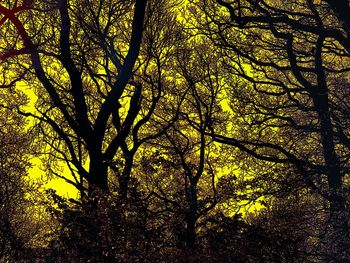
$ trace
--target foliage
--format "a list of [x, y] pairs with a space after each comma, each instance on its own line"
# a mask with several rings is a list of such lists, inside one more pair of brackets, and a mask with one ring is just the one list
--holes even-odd
[[[125, 262], [346, 262], [350, 259], [349, 201], [349, 102], [350, 9], [348, 1], [276, 0], [200, 0], [183, 1], [149, 0], [127, 1], [101, 0], [7, 0], [0, 4], [0, 62], [1, 71], [0, 154], [1, 210], [0, 241], [4, 258], [26, 259], [23, 253], [35, 250], [48, 261]], [[75, 186], [79, 192], [78, 198], [63, 198], [50, 189], [40, 207], [44, 205], [52, 220], [33, 220], [37, 215], [29, 215], [34, 196], [41, 196], [26, 178], [30, 156], [39, 153], [47, 175], [58, 177]], [[24, 94], [23, 83], [36, 95], [28, 100]], [[39, 238], [36, 232], [39, 227], [46, 233]]]
[[40, 221], [41, 215], [38, 209], [37, 214], [33, 214], [32, 210], [38, 203], [36, 199], [38, 197], [37, 190], [39, 184], [28, 179], [28, 170], [31, 166], [29, 160], [31, 152], [31, 133], [22, 129], [26, 124], [24, 118], [13, 113], [9, 108], [12, 102], [9, 98], [16, 99], [21, 98], [22, 94], [9, 93], [2, 91], [0, 101], [3, 106], [0, 111], [0, 177], [0, 261], [17, 260], [41, 238], [40, 233], [44, 225]]

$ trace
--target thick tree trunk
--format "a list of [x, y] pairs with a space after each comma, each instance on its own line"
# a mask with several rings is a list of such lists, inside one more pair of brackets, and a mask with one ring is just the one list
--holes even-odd
[[193, 182], [192, 181], [188, 191], [187, 201], [188, 199], [188, 206], [189, 208], [186, 217], [186, 224], [185, 237], [184, 235], [186, 247], [192, 250], [196, 248], [196, 238], [197, 240], [196, 226], [198, 210], [198, 205], [196, 183]]
[[334, 193], [330, 198], [329, 203], [329, 217], [328, 224], [325, 237], [324, 244], [326, 246], [327, 262], [350, 262], [350, 250], [349, 229], [348, 225], [349, 215], [346, 211], [345, 204], [345, 199], [339, 194]]
[[101, 162], [92, 161], [90, 164], [88, 187], [88, 198], [84, 201], [82, 206], [84, 219], [82, 223], [82, 229], [88, 229], [88, 235], [85, 231], [83, 234], [82, 239], [85, 243], [87, 254], [85, 255], [89, 260], [98, 261], [102, 260], [104, 257], [104, 251], [105, 245], [103, 236], [105, 231], [106, 225], [104, 224], [105, 216], [104, 212], [108, 209], [108, 203], [105, 201], [108, 194], [108, 166]]
[[195, 249], [196, 245], [196, 226], [195, 228], [196, 223], [196, 219], [191, 215], [189, 215], [186, 221], [186, 230], [185, 237], [186, 247], [190, 249]]
[[88, 182], [89, 184], [89, 196], [91, 196], [95, 190], [104, 192], [108, 192], [108, 168], [107, 164], [103, 163], [102, 159], [100, 160], [96, 160], [96, 159], [90, 161], [90, 166], [89, 173], [90, 177]]
[[326, 246], [327, 261], [332, 262], [350, 262], [350, 256], [348, 218], [348, 214], [346, 211], [346, 206], [342, 191], [342, 174], [340, 166], [340, 161], [335, 149], [334, 138], [330, 113], [328, 99], [327, 90], [321, 90], [314, 98], [314, 102], [319, 116], [321, 127], [321, 141], [327, 175], [327, 178], [329, 190], [329, 217], [327, 229], [324, 242]]

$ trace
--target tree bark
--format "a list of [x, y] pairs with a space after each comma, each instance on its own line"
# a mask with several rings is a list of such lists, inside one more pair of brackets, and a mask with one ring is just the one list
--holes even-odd
[[196, 242], [197, 236], [196, 229], [196, 225], [198, 210], [198, 203], [197, 196], [196, 183], [192, 181], [188, 191], [188, 197], [187, 195], [189, 209], [188, 210], [186, 217], [185, 243], [187, 248], [191, 249], [191, 250], [196, 248]]
[[348, 215], [346, 211], [345, 200], [342, 191], [342, 174], [340, 166], [340, 161], [335, 149], [333, 129], [329, 108], [328, 92], [326, 88], [318, 86], [319, 90], [313, 96], [314, 103], [319, 116], [321, 131], [321, 141], [326, 169], [329, 192], [329, 219], [324, 242], [327, 249], [327, 255], [331, 262], [349, 262], [343, 260], [350, 260], [349, 238]]

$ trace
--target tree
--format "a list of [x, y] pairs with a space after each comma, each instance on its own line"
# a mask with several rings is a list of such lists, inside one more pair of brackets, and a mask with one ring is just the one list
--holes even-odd
[[27, 102], [24, 94], [12, 92], [14, 91], [1, 90], [0, 105], [0, 185], [0, 260], [5, 261], [20, 260], [23, 255], [28, 252], [38, 241], [38, 235], [42, 226], [41, 215], [38, 210], [36, 215], [32, 213], [32, 209], [36, 206], [37, 188], [39, 185], [28, 179], [28, 170], [31, 166], [30, 161], [32, 134], [28, 131], [22, 129], [27, 124], [24, 118], [15, 114], [11, 110], [12, 106], [20, 101]]
[[[215, 54], [208, 54], [209, 47], [204, 43], [193, 49], [187, 48], [186, 43], [178, 47], [174, 70], [179, 73], [176, 81], [178, 86], [177, 90], [181, 90], [184, 92], [173, 96], [178, 96], [182, 106], [177, 111], [179, 116], [177, 121], [163, 135], [149, 143], [153, 148], [145, 149], [142, 162], [142, 171], [145, 175], [146, 187], [155, 203], [154, 208], [158, 211], [160, 207], [169, 214], [170, 219], [175, 215], [177, 219], [176, 226], [173, 226], [177, 245], [181, 248], [186, 248], [194, 251], [198, 246], [197, 241], [197, 225], [215, 206], [217, 202], [215, 184], [217, 176], [216, 167], [213, 163], [220, 158], [215, 157], [217, 149], [212, 143], [210, 138], [205, 134], [211, 124], [213, 118], [219, 118], [218, 97], [222, 87], [219, 83], [219, 76], [215, 67]], [[191, 42], [191, 37], [187, 37], [187, 41]]]
[[[347, 152], [348, 128], [346, 115], [348, 111], [346, 107], [348, 96], [346, 88], [348, 82], [345, 76], [348, 71], [348, 46], [347, 35], [343, 33], [343, 27], [346, 23], [338, 7], [330, 6], [335, 10], [336, 18], [332, 13], [328, 5], [324, 3], [317, 4], [312, 1], [294, 1], [287, 3], [275, 1], [239, 1], [232, 4], [219, 0], [209, 3], [208, 1], [198, 4], [206, 15], [205, 19], [200, 19], [202, 32], [220, 48], [225, 59], [224, 66], [230, 76], [232, 90], [231, 105], [238, 116], [233, 125], [248, 124], [250, 131], [239, 134], [223, 135], [214, 130], [212, 134], [214, 140], [236, 147], [263, 161], [278, 163], [288, 163], [296, 167], [308, 187], [329, 202], [329, 229], [326, 239], [328, 255], [332, 260], [346, 260], [349, 256], [346, 248], [349, 240], [348, 232], [347, 193]], [[337, 23], [337, 16], [341, 23]]]
[[[144, 143], [163, 134], [170, 128], [177, 117], [180, 101], [165, 101], [168, 92], [176, 84], [169, 77], [174, 45], [181, 41], [177, 19], [172, 13], [176, 2], [158, 1], [88, 1], [58, 1], [11, 1], [1, 4], [0, 12], [3, 16], [0, 22], [3, 46], [1, 59], [6, 77], [5, 87], [13, 87], [20, 79], [34, 90], [38, 98], [35, 105], [35, 111], [27, 111], [20, 105], [14, 105], [18, 113], [32, 118], [36, 121], [38, 150], [46, 157], [46, 168], [49, 173], [63, 178], [80, 190], [82, 211], [79, 217], [85, 217], [86, 225], [94, 227], [89, 235], [77, 226], [77, 235], [88, 240], [86, 248], [92, 252], [97, 248], [93, 244], [103, 244], [105, 228], [111, 224], [98, 224], [104, 217], [98, 218], [99, 213], [105, 209], [121, 216], [121, 224], [129, 212], [125, 207], [130, 203], [129, 185], [135, 157], [138, 150]], [[60, 173], [62, 162], [71, 170], [72, 178]], [[158, 110], [162, 111], [171, 110], [175, 114], [167, 115], [153, 114]], [[115, 200], [102, 202], [117, 197], [121, 202]], [[99, 248], [97, 254], [103, 252], [103, 248]]]
[[[65, 175], [61, 175], [54, 169], [53, 162], [49, 162], [48, 169], [51, 173], [64, 178], [75, 186], [84, 194], [87, 180], [90, 195], [95, 188], [108, 190], [109, 174], [115, 173], [119, 182], [120, 198], [126, 198], [129, 180], [136, 151], [147, 140], [156, 137], [169, 127], [172, 121], [172, 115], [153, 126], [154, 130], [144, 133], [159, 101], [163, 98], [166, 83], [164, 71], [168, 62], [168, 55], [175, 39], [171, 34], [176, 33], [175, 20], [170, 14], [173, 3], [168, 4], [164, 1], [109, 1], [73, 1], [60, 0], [56, 1], [27, 1], [3, 4], [0, 11], [3, 15], [2, 34], [5, 44], [2, 54], [3, 65], [11, 65], [23, 73], [18, 76], [27, 80], [27, 84], [34, 88], [38, 98], [35, 112], [24, 112], [18, 109], [22, 114], [35, 118], [42, 135], [39, 140], [46, 143], [41, 148], [50, 154], [49, 161], [62, 161], [68, 164], [74, 179], [70, 179]], [[19, 64], [17, 58], [27, 62]], [[17, 45], [23, 47], [16, 50]], [[18, 79], [14, 79], [10, 86]]]

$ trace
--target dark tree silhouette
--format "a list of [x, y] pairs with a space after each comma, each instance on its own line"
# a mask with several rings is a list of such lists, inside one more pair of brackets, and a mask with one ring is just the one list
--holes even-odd
[[[150, 177], [153, 179], [144, 179], [151, 182], [147, 185], [152, 196], [160, 202], [156, 208], [163, 206], [165, 210], [169, 209], [170, 213], [179, 217], [175, 229], [179, 247], [183, 246], [192, 250], [196, 249], [197, 229], [197, 222], [217, 205], [215, 180], [217, 176], [216, 165], [220, 161], [215, 156], [218, 150], [206, 134], [209, 130], [213, 118], [219, 119], [220, 108], [218, 106], [220, 100], [218, 97], [222, 88], [219, 82], [219, 76], [217, 72], [215, 55], [208, 53], [210, 47], [204, 44], [192, 50], [182, 46], [178, 51], [176, 65], [180, 74], [177, 80], [179, 88], [184, 92], [180, 94], [182, 105], [178, 112], [179, 118], [169, 130], [162, 136], [151, 142], [152, 146], [156, 147], [157, 151], [143, 157], [143, 169], [146, 177]], [[169, 171], [173, 177], [168, 178]]]
[[[112, 167], [119, 183], [120, 198], [126, 198], [128, 185], [135, 154], [142, 143], [164, 132], [171, 124], [172, 115], [147, 132], [143, 132], [164, 93], [163, 88], [165, 83], [163, 68], [167, 61], [167, 50], [173, 44], [171, 35], [174, 29], [174, 20], [167, 13], [166, 8], [172, 8], [163, 1], [135, 1], [72, 1], [60, 0], [47, 2], [37, 1], [28, 1], [3, 4], [0, 11], [3, 15], [3, 37], [5, 44], [2, 54], [3, 65], [15, 65], [21, 58], [29, 64], [17, 64], [17, 69], [20, 74], [35, 91], [38, 98], [35, 112], [28, 112], [18, 109], [21, 114], [35, 118], [42, 135], [43, 149], [48, 145], [49, 161], [47, 168], [50, 172], [63, 178], [77, 187], [84, 196], [87, 182], [90, 195], [95, 188], [105, 191], [108, 190], [109, 173]], [[53, 161], [66, 162], [73, 176], [62, 175], [56, 170]], [[15, 46], [24, 46], [17, 50]], [[16, 78], [9, 85], [15, 84]]]
[[[276, 163], [290, 163], [296, 167], [308, 187], [319, 194], [329, 202], [329, 230], [325, 240], [330, 257], [334, 260], [346, 260], [349, 256], [347, 249], [349, 240], [346, 184], [347, 168], [347, 148], [348, 132], [347, 107], [348, 93], [346, 89], [348, 82], [345, 76], [348, 69], [348, 41], [342, 30], [346, 23], [345, 18], [339, 11], [339, 5], [330, 7], [335, 10], [336, 18], [332, 15], [328, 6], [324, 3], [316, 4], [312, 1], [283, 3], [266, 1], [239, 1], [234, 4], [219, 0], [214, 3], [205, 2], [199, 4], [206, 14], [206, 20], [201, 21], [203, 33], [207, 36], [220, 48], [225, 59], [224, 66], [232, 79], [232, 99], [240, 101], [234, 109], [249, 126], [252, 132], [244, 134], [234, 134], [230, 136], [218, 133], [214, 130], [212, 134], [215, 141], [234, 146], [261, 160]], [[337, 24], [337, 17], [342, 24]], [[271, 136], [274, 131], [278, 136]]]

